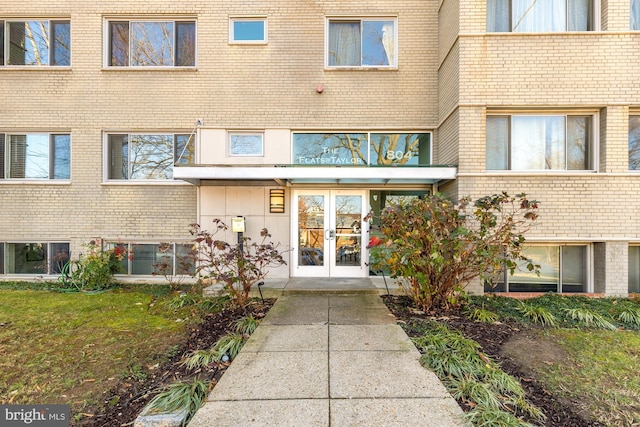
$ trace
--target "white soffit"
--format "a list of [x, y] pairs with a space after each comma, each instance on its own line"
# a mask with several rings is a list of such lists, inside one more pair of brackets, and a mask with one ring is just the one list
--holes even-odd
[[176, 166], [173, 171], [174, 179], [179, 179], [198, 185], [201, 180], [270, 180], [311, 183], [316, 182], [320, 183], [341, 181], [345, 182], [374, 183], [382, 182], [393, 183], [433, 183], [456, 178], [457, 168], [448, 166], [412, 167], [407, 166], [397, 167], [345, 167], [267, 166]]

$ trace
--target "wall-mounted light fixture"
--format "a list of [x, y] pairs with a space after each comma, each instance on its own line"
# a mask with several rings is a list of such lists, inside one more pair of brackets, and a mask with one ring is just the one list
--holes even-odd
[[231, 219], [232, 223], [232, 232], [243, 233], [245, 232], [245, 218], [242, 216], [236, 216]]
[[285, 189], [270, 189], [270, 213], [285, 213]]

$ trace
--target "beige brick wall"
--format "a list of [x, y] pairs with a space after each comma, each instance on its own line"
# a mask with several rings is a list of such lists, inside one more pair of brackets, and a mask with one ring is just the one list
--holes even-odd
[[627, 106], [608, 106], [602, 110], [606, 112], [605, 116], [604, 127], [601, 131], [602, 138], [600, 144], [600, 149], [605, 152], [600, 157], [601, 163], [598, 171], [608, 173], [627, 173], [629, 170], [629, 155], [628, 148], [629, 126], [629, 110]]
[[448, 54], [441, 65], [438, 71], [439, 105], [439, 118], [440, 122], [447, 120], [449, 115], [456, 109], [460, 102], [460, 76], [459, 53], [459, 45], [457, 42], [448, 52]]
[[460, 19], [459, 0], [441, 0], [438, 12], [439, 40], [439, 63], [441, 64], [450, 53], [450, 51], [457, 42], [458, 34], [460, 30]]
[[486, 31], [486, 0], [454, 0], [459, 3], [460, 13], [460, 33], [482, 33]]
[[599, 293], [603, 293], [608, 296], [626, 296], [628, 292], [628, 244], [625, 242], [599, 242], [594, 244], [594, 292]]
[[[274, 128], [327, 130], [434, 129], [438, 126], [438, 37], [437, 2], [410, 0], [391, 4], [385, 1], [340, 2], [336, 1], [204, 2], [194, 1], [104, 1], [100, 2], [39, 0], [24, 2], [0, 2], [0, 19], [62, 17], [71, 19], [72, 68], [11, 69], [0, 66], [0, 93], [4, 94], [0, 114], [0, 131], [66, 131], [72, 134], [72, 178], [70, 184], [0, 182], [0, 241], [68, 240], [77, 254], [81, 244], [96, 236], [121, 240], [155, 241], [188, 238], [187, 225], [197, 220], [197, 188], [188, 184], [158, 185], [103, 182], [104, 136], [105, 131], [191, 132], [197, 118], [202, 118], [206, 126], [236, 130]], [[197, 18], [197, 69], [104, 69], [104, 18]], [[398, 17], [398, 70], [324, 70], [325, 22], [326, 16]], [[268, 21], [268, 45], [228, 45], [228, 20], [230, 16], [266, 16]], [[324, 94], [316, 94], [315, 87], [324, 85]]]
[[640, 241], [640, 200], [637, 196], [640, 192], [640, 182], [637, 176], [622, 175], [572, 174], [551, 173], [547, 174], [461, 174], [458, 181], [460, 195], [469, 195], [475, 198], [502, 191], [514, 194], [525, 192], [531, 198], [540, 201], [540, 217], [536, 225], [529, 234], [531, 238], [563, 241], [568, 240], [602, 241], [615, 239]]
[[459, 110], [455, 110], [442, 122], [438, 135], [438, 155], [436, 159], [438, 164], [448, 164], [457, 165], [459, 162], [458, 142], [460, 129], [459, 128]]
[[639, 33], [561, 33], [544, 35], [505, 33], [473, 36], [460, 36], [460, 103], [465, 104], [481, 104], [497, 106], [592, 106], [640, 104], [640, 82], [634, 75], [640, 64], [640, 57], [637, 53], [637, 47], [640, 37]]

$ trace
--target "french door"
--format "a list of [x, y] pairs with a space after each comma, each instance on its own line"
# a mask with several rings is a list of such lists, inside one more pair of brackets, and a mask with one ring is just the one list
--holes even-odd
[[294, 242], [293, 269], [292, 275], [306, 277], [365, 277], [369, 272], [365, 264], [366, 256], [366, 239], [363, 245], [363, 232], [365, 237], [367, 224], [363, 222], [366, 211], [365, 206], [367, 202], [365, 190], [298, 190], [293, 192], [292, 227], [292, 241]]

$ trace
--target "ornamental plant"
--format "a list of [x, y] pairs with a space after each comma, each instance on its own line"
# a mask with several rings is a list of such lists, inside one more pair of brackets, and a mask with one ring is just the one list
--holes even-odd
[[111, 285], [115, 274], [122, 272], [122, 261], [128, 256], [125, 249], [119, 245], [109, 250], [104, 251], [99, 243], [92, 241], [87, 244], [84, 244], [85, 250], [76, 261], [69, 261], [63, 269], [61, 279], [62, 287], [72, 290], [83, 291], [98, 291], [106, 289]]
[[524, 235], [531, 227], [538, 216], [538, 202], [527, 199], [525, 193], [511, 196], [504, 192], [472, 201], [467, 197], [463, 198], [456, 204], [439, 194], [421, 199], [413, 199], [386, 207], [381, 213], [378, 226], [379, 236], [372, 237], [368, 246], [371, 250], [372, 268], [390, 272], [391, 278], [398, 278], [404, 290], [419, 309], [427, 311], [436, 308], [448, 308], [459, 303], [464, 288], [473, 280], [478, 278], [491, 283], [507, 269], [512, 275], [519, 265], [525, 266], [528, 270], [537, 272], [539, 267], [522, 255]]
[[198, 224], [192, 224], [190, 232], [195, 236], [194, 240], [197, 250], [196, 259], [197, 257], [196, 275], [202, 278], [208, 278], [222, 284], [230, 296], [231, 304], [235, 307], [245, 309], [249, 299], [249, 294], [252, 286], [260, 282], [267, 276], [269, 268], [286, 265], [278, 245], [267, 241], [271, 236], [266, 228], [262, 229], [260, 235], [262, 239], [260, 242], [251, 242], [251, 238], [243, 237], [238, 244], [231, 244], [215, 237], [220, 233], [224, 233], [229, 227], [220, 219], [213, 219], [215, 230], [211, 232], [204, 229]]

